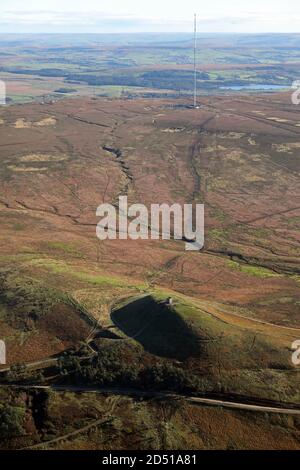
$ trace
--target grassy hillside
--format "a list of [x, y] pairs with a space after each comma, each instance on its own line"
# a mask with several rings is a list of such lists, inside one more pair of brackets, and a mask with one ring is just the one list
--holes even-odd
[[8, 365], [20, 362], [24, 363], [45, 358], [77, 344], [88, 336], [95, 322], [74, 299], [65, 292], [51, 287], [44, 282], [35, 278], [22, 275], [16, 270], [0, 271], [0, 313], [1, 339], [6, 342], [8, 354], [7, 359]]
[[211, 307], [210, 303], [201, 302], [174, 293], [174, 306], [165, 305], [166, 297], [172, 293], [159, 291], [128, 302], [115, 309], [112, 314], [112, 320], [119, 330], [133, 341], [142, 345], [144, 349], [152, 354], [181, 361], [183, 368], [187, 368], [197, 376], [206, 377], [216, 390], [264, 398], [296, 401], [300, 398], [297, 386], [298, 374], [291, 364], [291, 345], [298, 333], [292, 329], [279, 328], [249, 320], [234, 313], [226, 312], [220, 313], [221, 306]]

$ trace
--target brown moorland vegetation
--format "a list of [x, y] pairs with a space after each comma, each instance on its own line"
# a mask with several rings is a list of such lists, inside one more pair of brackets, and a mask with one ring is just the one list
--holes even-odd
[[[0, 336], [8, 342], [8, 365], [47, 358], [86, 341], [96, 325], [131, 343], [138, 343], [153, 357], [143, 356], [150, 364], [154, 357], [177, 360], [194, 373], [208, 374], [214, 383], [218, 380], [220, 389], [267, 398], [277, 398], [299, 402], [297, 370], [291, 365], [291, 344], [299, 335], [300, 282], [299, 245], [300, 212], [299, 155], [300, 113], [286, 94], [204, 97], [199, 109], [191, 109], [163, 100], [66, 99], [50, 105], [29, 104], [0, 109], [0, 224]], [[103, 202], [117, 203], [119, 195], [127, 195], [130, 203], [204, 203], [206, 214], [205, 246], [201, 252], [186, 252], [181, 241], [147, 241], [111, 240], [100, 242], [96, 237], [96, 208]], [[154, 447], [184, 446], [188, 437], [175, 434], [192, 413], [196, 430], [191, 447], [245, 447], [246, 413], [199, 408], [197, 412], [185, 404], [180, 410], [174, 434], [166, 437], [162, 429], [151, 437]], [[168, 327], [155, 321], [150, 324], [134, 307], [142, 296], [151, 294], [155, 297], [154, 313], [158, 303], [170, 295], [175, 297], [176, 330], [158, 350], [154, 340], [156, 329]], [[298, 423], [287, 423], [290, 438], [269, 440], [270, 423], [268, 419], [260, 425], [262, 440], [248, 439], [248, 448], [271, 447], [293, 448], [299, 444]], [[180, 328], [184, 331], [192, 352], [179, 350], [178, 358], [174, 352]], [[194, 353], [197, 341], [212, 341], [202, 364]], [[217, 427], [220, 413], [227, 418], [222, 438], [206, 424], [211, 418]], [[95, 443], [75, 440], [77, 446], [103, 448], [108, 445], [99, 436]], [[122, 443], [122, 432], [114, 429], [114, 444]], [[276, 436], [285, 433], [283, 424], [274, 423]], [[249, 425], [255, 436], [258, 428], [253, 417]], [[122, 410], [123, 424], [133, 419]], [[14, 446], [32, 444], [34, 440], [8, 444]], [[145, 445], [134, 440], [133, 447]], [[219, 341], [220, 347], [214, 348], [214, 341]], [[161, 412], [155, 407], [149, 414]], [[205, 430], [199, 435], [201, 424]]]

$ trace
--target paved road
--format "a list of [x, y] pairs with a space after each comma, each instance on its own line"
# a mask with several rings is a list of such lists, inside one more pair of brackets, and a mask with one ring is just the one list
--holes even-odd
[[276, 406], [269, 406], [257, 404], [252, 404], [228, 401], [221, 399], [199, 397], [195, 397], [184, 395], [179, 395], [166, 392], [142, 391], [137, 389], [115, 388], [107, 388], [83, 386], [63, 385], [37, 386], [25, 386], [9, 385], [9, 387], [25, 389], [48, 390], [59, 392], [90, 393], [137, 396], [142, 397], [164, 398], [169, 399], [183, 399], [191, 403], [196, 404], [220, 407], [224, 408], [273, 413], [293, 415], [300, 415], [300, 408], [296, 409]]

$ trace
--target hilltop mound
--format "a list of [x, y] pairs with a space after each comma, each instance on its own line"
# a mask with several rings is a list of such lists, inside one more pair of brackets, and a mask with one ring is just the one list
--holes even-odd
[[159, 301], [154, 297], [149, 295], [138, 299], [120, 308], [112, 313], [112, 319], [116, 326], [124, 332], [128, 336], [141, 343], [145, 350], [155, 355], [183, 360], [192, 357], [201, 355], [200, 338], [193, 329], [178, 313], [175, 307], [167, 305], [163, 301]]
[[191, 374], [207, 379], [214, 384], [215, 390], [256, 397], [278, 399], [278, 394], [287, 401], [294, 401], [297, 393], [297, 377], [292, 370], [290, 345], [297, 335], [297, 331], [282, 328], [247, 319], [241, 315], [229, 310], [223, 310], [221, 305], [198, 301], [178, 294], [174, 295], [174, 303], [171, 307], [164, 303], [168, 292], [156, 291], [146, 296], [127, 300], [113, 311], [111, 317], [117, 329], [127, 336], [127, 342], [138, 342], [149, 354], [182, 361], [181, 366]]

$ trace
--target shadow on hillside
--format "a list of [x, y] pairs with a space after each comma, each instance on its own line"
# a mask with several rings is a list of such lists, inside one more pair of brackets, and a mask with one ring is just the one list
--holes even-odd
[[144, 348], [148, 352], [155, 355], [180, 360], [184, 360], [190, 357], [198, 356], [201, 354], [199, 337], [193, 331], [176, 311], [176, 307], [171, 307], [155, 300], [151, 295], [134, 301], [119, 309], [112, 312], [111, 318], [115, 325], [128, 336], [139, 342]]

